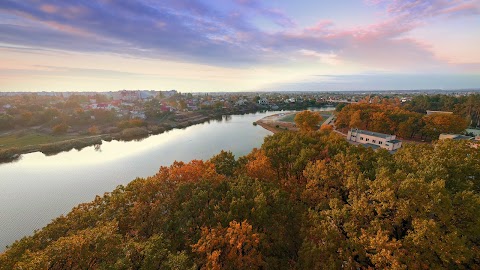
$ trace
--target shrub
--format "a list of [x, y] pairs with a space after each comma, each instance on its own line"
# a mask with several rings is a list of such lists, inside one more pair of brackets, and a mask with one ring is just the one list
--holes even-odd
[[54, 134], [61, 134], [66, 133], [68, 129], [68, 125], [64, 124], [66, 123], [63, 123], [53, 126], [52, 131]]
[[88, 133], [91, 135], [95, 135], [99, 133], [99, 130], [97, 126], [95, 125], [93, 126], [88, 129]]
[[128, 139], [132, 138], [141, 137], [148, 135], [148, 131], [146, 128], [134, 127], [133, 128], [129, 128], [125, 129], [121, 132], [121, 138]]
[[144, 120], [136, 119], [130, 119], [132, 120], [127, 120], [119, 122], [117, 125], [118, 127], [123, 129], [127, 128], [140, 127], [146, 126], [147, 124]]

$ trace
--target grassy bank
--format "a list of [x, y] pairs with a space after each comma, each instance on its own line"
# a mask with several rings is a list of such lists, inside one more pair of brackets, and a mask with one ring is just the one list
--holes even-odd
[[19, 134], [4, 136], [0, 137], [0, 149], [16, 147], [14, 148], [21, 148], [29, 146], [33, 146], [43, 144], [53, 143], [66, 140], [75, 139], [79, 138], [81, 136], [71, 135], [61, 135], [57, 136], [46, 134], [33, 132], [26, 134]]

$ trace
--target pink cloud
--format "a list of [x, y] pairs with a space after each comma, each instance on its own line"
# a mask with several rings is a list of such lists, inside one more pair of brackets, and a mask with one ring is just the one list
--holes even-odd
[[47, 4], [45, 4], [40, 6], [40, 10], [41, 10], [47, 13], [51, 14], [56, 13], [59, 9], [59, 8], [53, 5]]
[[334, 25], [333, 21], [329, 20], [320, 20], [313, 26], [305, 28], [305, 30], [313, 32], [320, 32], [325, 31], [330, 27]]

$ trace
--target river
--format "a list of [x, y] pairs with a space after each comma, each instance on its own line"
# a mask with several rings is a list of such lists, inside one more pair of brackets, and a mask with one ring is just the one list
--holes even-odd
[[125, 185], [137, 177], [145, 177], [155, 174], [161, 166], [168, 166], [176, 160], [187, 161], [194, 159], [208, 159], [222, 150], [232, 151], [237, 158], [249, 153], [254, 147], [260, 147], [265, 136], [272, 133], [259, 126], [254, 126], [252, 122], [279, 112], [265, 112], [243, 115], [224, 116], [221, 120], [214, 120], [182, 129], [175, 129], [137, 141], [124, 142], [120, 141], [105, 142], [99, 147], [87, 147], [79, 151], [74, 149], [51, 156], [46, 156], [40, 152], [23, 155], [18, 161], [0, 165], [0, 253], [8, 245], [24, 236], [32, 234], [34, 230], [42, 228], [59, 215], [68, 213], [72, 208], [80, 203], [93, 200], [95, 196], [111, 191], [119, 185]]

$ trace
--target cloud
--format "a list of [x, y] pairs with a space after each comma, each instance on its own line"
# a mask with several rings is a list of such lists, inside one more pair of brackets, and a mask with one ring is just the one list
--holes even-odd
[[95, 69], [75, 68], [55, 66], [49, 66], [37, 65], [32, 69], [14, 69], [6, 68], [0, 69], [0, 74], [7, 77], [14, 75], [20, 75], [50, 77], [71, 77], [94, 78], [108, 78], [133, 77], [146, 76], [146, 74], [133, 73], [114, 70], [100, 69]]
[[[301, 27], [283, 11], [257, 0], [227, 0], [214, 6], [213, 1], [195, 0], [172, 0], [156, 1], [152, 0], [120, 1], [103, 0], [95, 1], [61, 1], [47, 0], [43, 1], [27, 0], [23, 1], [1, 0], [0, 13], [8, 16], [10, 20], [0, 20], [0, 40], [5, 44], [72, 51], [111, 53], [140, 57], [217, 65], [246, 67], [258, 64], [275, 64], [289, 62], [299, 54], [310, 57], [320, 64], [335, 65], [349, 62], [375, 69], [411, 68], [419, 65], [429, 68], [444, 64], [435, 58], [430, 46], [423, 41], [414, 39], [408, 35], [414, 29], [423, 24], [426, 19], [437, 17], [471, 16], [478, 13], [478, 1], [455, 0], [451, 1], [369, 0], [370, 4], [382, 8], [386, 15], [377, 23], [350, 28], [337, 28], [334, 21], [320, 19], [315, 25]], [[281, 27], [277, 32], [267, 32], [250, 20], [252, 14], [267, 19]]]
[[264, 6], [261, 1], [255, 0], [235, 0], [237, 4], [244, 8], [247, 8], [249, 12], [254, 12], [261, 15], [265, 16], [273, 20], [279, 26], [287, 28], [291, 28], [297, 26], [296, 22], [281, 10], [276, 8], [269, 8]]
[[[20, 2], [5, 0], [0, 3], [0, 10], [18, 16], [20, 20], [30, 20], [39, 24], [26, 26], [19, 24], [0, 24], [0, 39], [6, 43], [53, 48], [89, 51], [94, 50], [135, 55], [145, 57], [158, 57], [166, 59], [182, 59], [186, 61], [208, 62], [216, 64], [229, 63], [242, 63], [252, 61], [256, 56], [255, 51], [235, 39], [236, 35], [242, 32], [254, 31], [241, 22], [242, 18], [231, 18], [226, 15], [218, 14], [199, 2], [193, 1], [175, 1], [156, 2], [150, 6], [148, 2], [136, 1], [84, 1], [73, 4], [69, 2], [44, 1], [43, 5], [37, 5], [35, 1], [26, 1]], [[230, 42], [217, 38], [222, 36], [230, 38]]]

